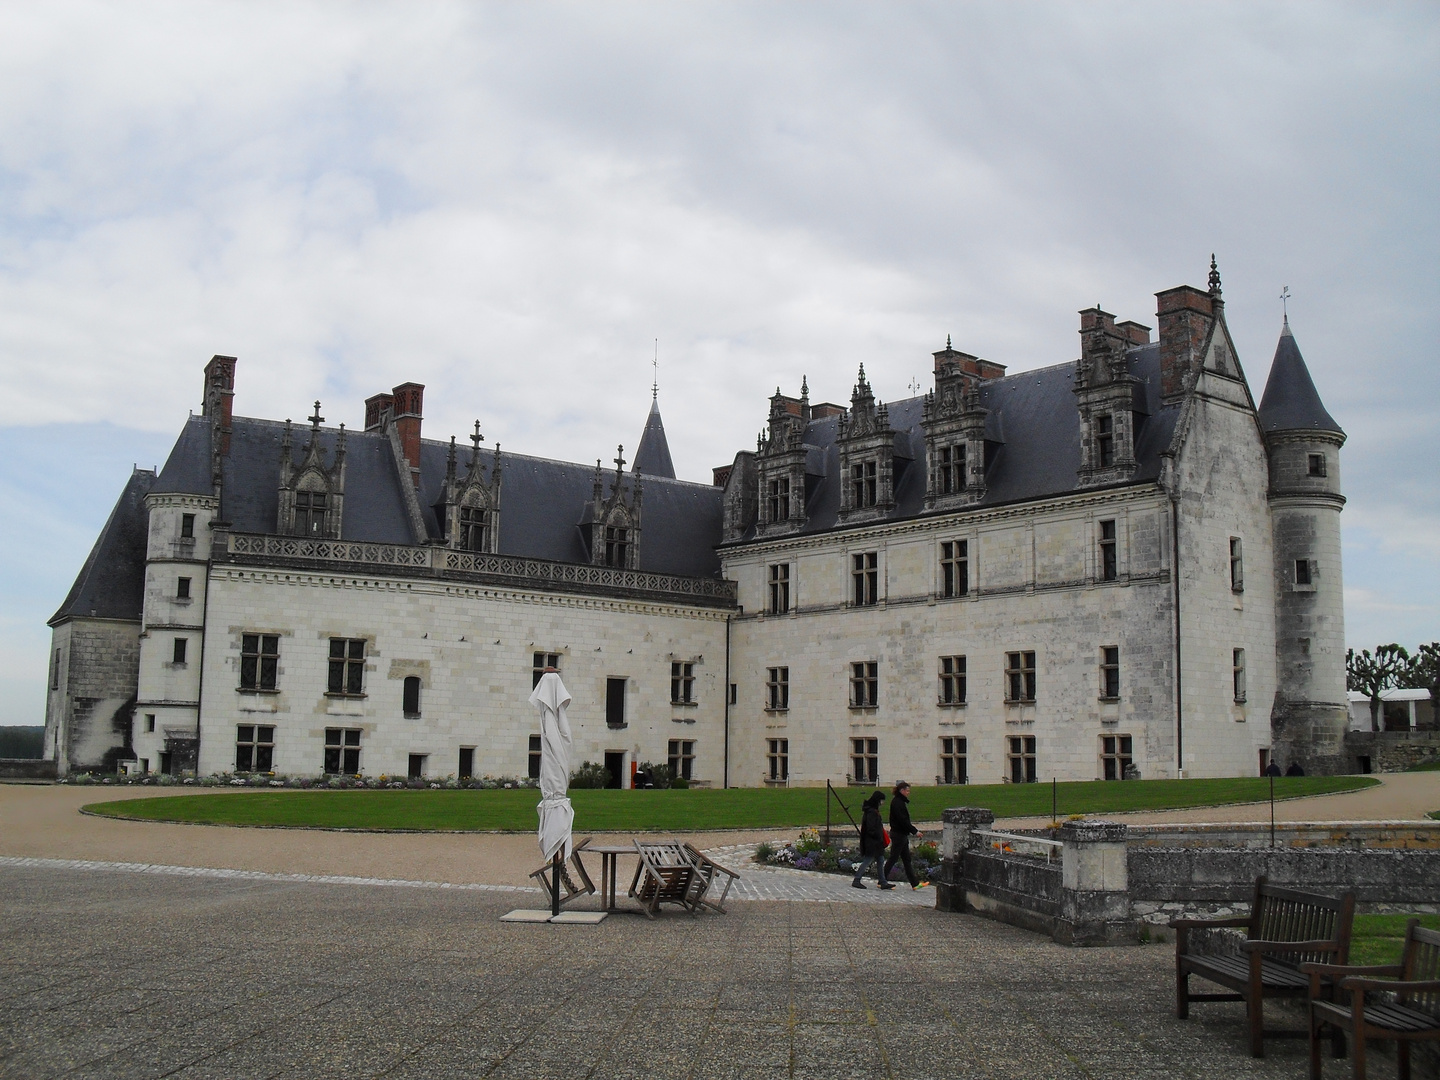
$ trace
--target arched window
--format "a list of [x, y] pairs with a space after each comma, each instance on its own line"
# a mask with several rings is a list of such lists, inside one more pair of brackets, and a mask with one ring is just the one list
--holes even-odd
[[414, 718], [421, 716], [420, 703], [421, 679], [417, 676], [405, 677], [403, 684], [403, 712], [406, 718]]

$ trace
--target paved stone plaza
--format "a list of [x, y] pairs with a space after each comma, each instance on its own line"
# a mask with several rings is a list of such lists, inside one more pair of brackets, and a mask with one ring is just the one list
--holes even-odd
[[1168, 946], [1068, 950], [1032, 934], [977, 918], [937, 913], [895, 890], [896, 903], [842, 903], [739, 901], [724, 915], [620, 915], [594, 927], [500, 924], [501, 913], [539, 898], [514, 889], [332, 884], [249, 877], [62, 867], [10, 858], [0, 868], [0, 1075], [7, 1077], [425, 1077], [789, 1076], [794, 1077], [1206, 1077], [1303, 1075], [1303, 1043], [1279, 1043], [1258, 1063], [1245, 1054], [1238, 1005], [1198, 1007], [1200, 1019], [1182, 1023], [1172, 1017], [1173, 958]]

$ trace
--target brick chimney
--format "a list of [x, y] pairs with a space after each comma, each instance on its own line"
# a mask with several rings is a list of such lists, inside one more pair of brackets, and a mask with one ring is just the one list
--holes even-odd
[[418, 489], [420, 478], [421, 428], [423, 416], [423, 384], [408, 382], [393, 388], [393, 417], [403, 454], [411, 466], [412, 479]]
[[207, 364], [204, 370], [204, 392], [202, 408], [202, 415], [209, 417], [217, 424], [221, 435], [221, 454], [229, 454], [232, 425], [235, 368], [237, 361], [236, 357], [216, 354]]
[[1200, 352], [1209, 333], [1215, 314], [1212, 294], [1189, 286], [1180, 286], [1156, 293], [1161, 376], [1162, 400], [1169, 404], [1183, 395], [1201, 361]]
[[389, 393], [381, 393], [365, 399], [365, 423], [364, 430], [370, 432], [383, 430], [387, 415], [393, 415], [394, 409], [394, 396]]

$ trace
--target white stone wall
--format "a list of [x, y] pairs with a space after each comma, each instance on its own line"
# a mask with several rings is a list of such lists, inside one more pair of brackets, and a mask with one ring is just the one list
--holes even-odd
[[[405, 776], [411, 754], [426, 755], [425, 774], [439, 778], [457, 773], [461, 747], [474, 747], [474, 775], [527, 775], [529, 735], [539, 733], [537, 714], [529, 704], [534, 652], [559, 653], [561, 675], [574, 700], [568, 714], [574, 731], [575, 759], [603, 762], [606, 751], [624, 752], [626, 775], [632, 761], [666, 762], [669, 739], [695, 740], [694, 778], [721, 784], [724, 741], [725, 613], [698, 608], [347, 574], [257, 570], [218, 565], [211, 575], [201, 728], [201, 772], [233, 770], [236, 724], [275, 724], [275, 771], [301, 775], [321, 772], [326, 727], [360, 728], [362, 735], [362, 772]], [[248, 632], [280, 634], [278, 694], [239, 692], [240, 635]], [[330, 638], [363, 638], [367, 643], [363, 698], [327, 695]], [[671, 660], [695, 662], [695, 706], [671, 706]], [[626, 727], [606, 726], [606, 679], [627, 679]], [[421, 716], [406, 719], [402, 711], [403, 679], [410, 674], [422, 678]]]
[[[61, 661], [59, 687], [47, 690], [45, 753], [56, 761], [58, 774], [113, 766], [113, 752], [124, 745], [123, 729], [135, 699], [140, 627], [138, 623], [116, 620], [72, 618], [56, 627], [52, 636], [51, 665], [58, 648]], [[53, 685], [53, 675], [48, 675], [47, 687]]]
[[[841, 781], [851, 772], [851, 738], [878, 738], [880, 781], [936, 782], [942, 736], [965, 736], [972, 782], [998, 782], [1007, 774], [1006, 739], [1012, 735], [1035, 735], [1039, 778], [1088, 779], [1101, 775], [1100, 738], [1107, 733], [1133, 736], [1134, 762], [1146, 778], [1172, 775], [1174, 761], [1171, 653], [1172, 594], [1168, 573], [1168, 502], [1154, 487], [1076, 496], [1022, 509], [975, 511], [827, 536], [795, 538], [723, 553], [726, 576], [737, 582], [743, 611], [732, 628], [732, 677], [739, 687], [732, 715], [732, 785], [749, 787], [764, 782], [768, 738], [788, 738], [791, 784]], [[1005, 653], [1035, 651], [1038, 689], [1034, 705], [1005, 705]], [[850, 608], [851, 554], [878, 551], [882, 577], [881, 602], [874, 607]], [[940, 599], [940, 543], [968, 539], [970, 596]], [[879, 663], [879, 704], [873, 711], [849, 708], [849, 665], [857, 660]], [[939, 657], [951, 655], [967, 657], [967, 706], [942, 707], [939, 701]], [[791, 564], [791, 614], [766, 616], [768, 566], [783, 561]], [[1119, 581], [1097, 583], [1099, 521], [1117, 521]], [[1101, 647], [1120, 648], [1121, 698], [1115, 703], [1099, 701]], [[765, 711], [766, 670], [777, 665], [790, 669], [790, 708], [784, 714]]]

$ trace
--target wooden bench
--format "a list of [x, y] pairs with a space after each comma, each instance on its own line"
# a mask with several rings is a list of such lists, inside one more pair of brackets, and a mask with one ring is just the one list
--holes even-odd
[[[1440, 932], [1423, 929], [1414, 918], [1408, 922], [1400, 964], [1362, 967], [1320, 963], [1304, 963], [1301, 970], [1310, 978], [1309, 1027], [1310, 1051], [1310, 1075], [1313, 1080], [1322, 1080], [1320, 1041], [1324, 1027], [1353, 1034], [1352, 1073], [1359, 1080], [1366, 1076], [1366, 1038], [1396, 1039], [1399, 1080], [1410, 1080], [1410, 1042], [1424, 1040], [1440, 1040]], [[1322, 979], [1338, 983], [1337, 991], [1327, 1000]]]
[[[1250, 916], [1224, 919], [1174, 919], [1169, 924], [1176, 932], [1176, 1016], [1187, 1019], [1191, 1001], [1245, 1001], [1251, 1054], [1262, 1058], [1264, 1037], [1308, 1037], [1308, 1031], [1265, 1031], [1263, 1024], [1264, 998], [1305, 998], [1310, 995], [1311, 978], [1299, 970], [1303, 962], [1344, 965], [1348, 959], [1355, 901], [1350, 891], [1337, 898], [1271, 886], [1264, 876], [1258, 877]], [[1198, 955], [1190, 952], [1190, 933], [1196, 929], [1244, 928], [1248, 932], [1238, 955]], [[1189, 978], [1194, 975], [1232, 990], [1228, 993], [1190, 993]], [[1321, 976], [1321, 993], [1328, 993], [1334, 981]]]

